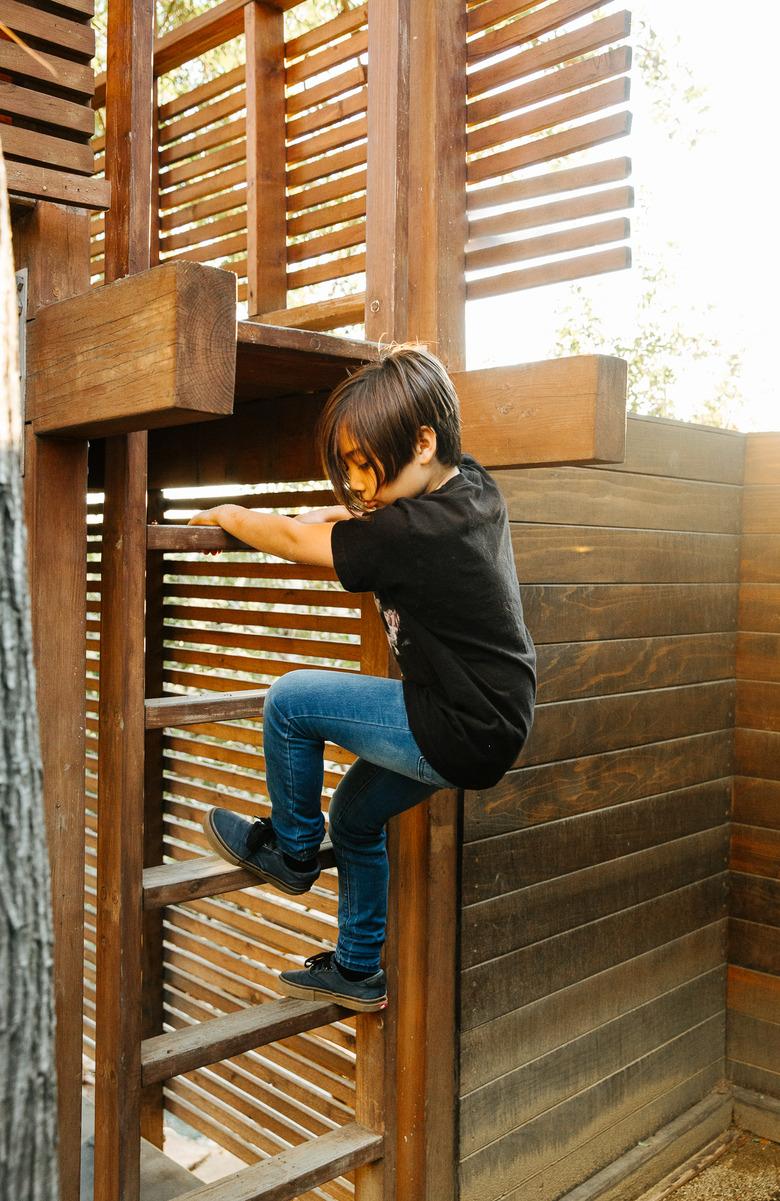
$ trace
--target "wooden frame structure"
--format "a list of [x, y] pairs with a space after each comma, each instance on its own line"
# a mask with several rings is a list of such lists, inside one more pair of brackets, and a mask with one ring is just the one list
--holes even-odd
[[[87, 1011], [97, 1075], [96, 1183], [102, 1201], [138, 1201], [140, 1133], [160, 1146], [164, 1104], [259, 1163], [201, 1197], [400, 1201], [541, 1196], [600, 1201], [632, 1196], [728, 1124], [734, 1103], [722, 1084], [726, 850], [731, 779], [737, 776], [729, 1046], [743, 1119], [774, 1133], [777, 1120], [755, 1094], [777, 1082], [773, 1066], [752, 1069], [755, 1041], [775, 1034], [774, 891], [764, 882], [772, 837], [777, 726], [774, 538], [775, 442], [750, 443], [743, 477], [743, 439], [630, 420], [626, 445], [625, 364], [601, 355], [472, 372], [465, 370], [465, 301], [627, 266], [628, 159], [567, 160], [627, 132], [628, 15], [584, 0], [483, 0], [470, 4], [371, 0], [306, 33], [285, 37], [286, 0], [226, 0], [156, 42], [149, 0], [110, 0], [108, 76], [94, 87], [94, 107], [105, 108], [106, 140], [94, 142], [105, 181], [53, 168], [51, 138], [83, 144], [89, 129], [66, 75], [41, 89], [6, 47], [0, 91], [12, 192], [37, 204], [16, 214], [16, 255], [30, 272], [26, 437], [31, 579], [56, 927], [62, 1201], [78, 1197], [83, 908], [84, 794], [80, 768], [87, 751]], [[323, 503], [322, 489], [297, 490], [320, 475], [310, 435], [324, 395], [389, 337], [427, 340], [446, 361], [463, 402], [465, 447], [495, 471], [506, 490], [544, 689], [532, 740], [516, 769], [491, 796], [444, 792], [391, 823], [392, 888], [386, 959], [392, 1004], [382, 1016], [274, 999], [268, 967], [330, 937], [336, 880], [327, 873], [309, 911], [285, 912], [240, 873], [203, 855], [192, 826], [197, 807], [226, 786], [246, 813], [264, 812], [247, 775], [261, 770], [254, 732], [265, 681], [313, 651], [337, 670], [394, 670], [371, 598], [352, 609], [326, 572], [252, 562], [221, 532], [187, 527], [167, 516], [169, 488], [270, 486], [269, 508]], [[159, 101], [168, 71], [242, 37], [245, 60], [183, 96]], [[55, 28], [83, 39], [65, 53], [85, 98], [89, 0], [67, 0], [75, 15]], [[0, 0], [0, 17], [54, 58], [54, 29], [31, 28], [33, 5]], [[750, 485], [744, 537], [742, 629], [734, 669], [742, 479]], [[197, 553], [231, 550], [215, 587]], [[583, 1144], [557, 1144], [554, 1129], [561, 1105]], [[101, 519], [87, 518], [87, 488], [105, 493]], [[576, 1097], [555, 1094], [561, 1077], [582, 1081]], [[739, 674], [736, 762], [731, 675]], [[592, 1081], [582, 1065], [602, 1057], [605, 1079]], [[365, 338], [322, 332], [362, 324]], [[599, 1105], [612, 1129], [590, 1130]], [[657, 1159], [627, 1148], [646, 1138]], [[308, 295], [337, 280], [339, 296]], [[90, 698], [84, 723], [84, 641]]]

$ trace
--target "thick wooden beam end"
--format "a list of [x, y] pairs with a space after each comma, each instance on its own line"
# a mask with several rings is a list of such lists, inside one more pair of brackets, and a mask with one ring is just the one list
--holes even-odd
[[41, 309], [28, 327], [27, 418], [32, 420], [34, 433], [84, 437], [97, 437], [198, 421], [232, 414], [235, 389], [236, 335], [236, 278], [234, 273], [185, 261], [163, 264]]
[[514, 467], [544, 464], [622, 462], [625, 454], [627, 365], [624, 360], [611, 356], [594, 355], [573, 357], [451, 374], [462, 404], [463, 447], [487, 467]]

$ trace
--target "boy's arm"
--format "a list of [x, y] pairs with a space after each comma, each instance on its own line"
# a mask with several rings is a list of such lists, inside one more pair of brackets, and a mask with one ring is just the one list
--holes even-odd
[[196, 514], [187, 524], [196, 525], [219, 526], [241, 541], [257, 549], [294, 562], [333, 567], [333, 557], [331, 545], [333, 522], [302, 523], [293, 518], [275, 514], [263, 514], [237, 505], [225, 504]]
[[346, 507], [337, 505], [314, 510], [296, 515], [295, 520], [304, 524], [319, 523], [330, 523], [353, 518], [355, 515], [349, 511]]

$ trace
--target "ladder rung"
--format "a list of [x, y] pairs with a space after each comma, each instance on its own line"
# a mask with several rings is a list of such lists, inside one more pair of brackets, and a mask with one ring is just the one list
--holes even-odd
[[157, 729], [169, 726], [182, 726], [205, 722], [226, 721], [258, 717], [262, 714], [266, 689], [258, 690], [249, 689], [233, 692], [211, 692], [196, 694], [175, 695], [145, 699], [145, 723], [147, 729]]
[[300, 1195], [345, 1173], [382, 1158], [384, 1138], [355, 1123], [350, 1123], [230, 1176], [179, 1196], [173, 1201], [292, 1201]]
[[147, 527], [147, 550], [198, 552], [220, 550], [247, 550], [247, 545], [217, 526], [162, 525], [152, 524]]
[[339, 1004], [291, 998], [285, 998], [242, 1009], [227, 1015], [197, 1023], [176, 1031], [144, 1040], [141, 1047], [142, 1083], [146, 1086], [227, 1059], [263, 1045], [282, 1040], [305, 1031], [320, 1028], [352, 1014]]
[[[144, 869], [143, 877], [144, 908], [149, 910], [262, 884], [258, 877], [243, 868], [231, 865], [215, 854]], [[319, 856], [323, 869], [335, 866], [332, 844], [327, 838], [320, 847]]]

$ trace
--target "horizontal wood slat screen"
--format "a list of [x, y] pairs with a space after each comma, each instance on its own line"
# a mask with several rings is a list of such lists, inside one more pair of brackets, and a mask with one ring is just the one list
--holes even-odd
[[[367, 6], [363, 3], [308, 32], [288, 39], [285, 45], [286, 179], [288, 218], [285, 238], [287, 306], [263, 315], [274, 323], [328, 329], [362, 321], [362, 275], [364, 271], [367, 78]], [[250, 254], [248, 223], [247, 134], [247, 70], [243, 64], [159, 106], [157, 179], [160, 231], [156, 249], [159, 260], [186, 259], [235, 270], [239, 280], [238, 302], [248, 301]], [[105, 220], [96, 217], [92, 224], [92, 282], [102, 282]], [[334, 283], [349, 295], [331, 300]], [[225, 24], [225, 34], [236, 35], [233, 20]], [[92, 143], [98, 154], [103, 150], [103, 138]]]
[[[274, 562], [259, 553], [226, 552], [219, 557], [165, 552], [163, 611], [165, 693], [262, 689], [283, 672], [306, 665], [353, 672], [360, 669], [360, 619], [352, 598], [341, 589], [332, 570]], [[164, 911], [163, 990], [166, 1029], [177, 1029], [277, 997], [276, 972], [336, 941], [337, 875], [325, 871], [312, 891], [300, 900], [263, 886], [173, 906]], [[248, 1164], [352, 1121], [355, 1083], [354, 1019], [348, 1019], [174, 1078], [165, 1085], [165, 1108]], [[184, 861], [210, 852], [199, 824], [208, 806], [226, 805], [251, 818], [269, 813], [260, 721], [243, 720], [166, 729], [162, 738], [164, 847], [166, 861]], [[90, 1060], [94, 1055], [94, 1005], [97, 746], [97, 703], [99, 683], [100, 546], [102, 527], [99, 494], [92, 494], [88, 510], [87, 735], [86, 912], [84, 1050]], [[165, 500], [165, 521], [182, 525], [192, 511], [228, 500], [273, 511], [294, 512], [333, 501], [327, 485], [285, 485], [242, 495], [209, 496], [179, 489]], [[336, 746], [326, 750], [323, 808], [354, 757]], [[348, 1201], [355, 1194], [351, 1179], [341, 1178], [302, 1195], [308, 1200]]]
[[723, 1075], [727, 867], [735, 706], [743, 436], [675, 422], [629, 416], [625, 462], [602, 466], [494, 471], [507, 504], [527, 623], [537, 646], [539, 687], [533, 730], [515, 766], [494, 789], [465, 793], [461, 915], [460, 1176], [462, 1201], [533, 1198], [549, 1201], [582, 1187], [587, 1179], [712, 1092]]
[[[94, 154], [89, 140], [95, 130], [92, 100], [95, 84], [91, 63], [95, 48], [91, 3], [72, 7], [67, 11], [44, 11], [31, 0], [0, 0], [0, 21], [20, 39], [24, 46], [5, 36], [0, 40], [0, 129], [4, 156], [8, 165], [9, 194], [102, 208], [106, 208], [106, 186], [92, 179]], [[35, 57], [25, 47], [29, 45], [35, 49]]]
[[[631, 174], [627, 157], [594, 160], [594, 150], [629, 133], [629, 16], [613, 3], [598, 5], [590, 0], [487, 0], [470, 8], [466, 115], [469, 239], [464, 251], [468, 298], [472, 300], [623, 269], [630, 264], [628, 220], [596, 221], [597, 216], [629, 210], [634, 204], [631, 187], [608, 187]], [[250, 314], [272, 323], [326, 330], [362, 323], [364, 297], [368, 75], [368, 6], [363, 3], [284, 43], [283, 79], [285, 124], [284, 172], [263, 176], [263, 186], [286, 194], [286, 231], [264, 231], [278, 249], [264, 252], [280, 280], [273, 302]], [[156, 172], [159, 220], [155, 251], [160, 260], [182, 258], [229, 268], [239, 277], [239, 301], [253, 307], [254, 230], [248, 229], [254, 186], [246, 139], [253, 137], [252, 84], [242, 63], [158, 107], [158, 156]], [[236, 7], [228, 5], [222, 18], [198, 17], [159, 41], [154, 63], [162, 86], [165, 71], [231, 38], [244, 47]], [[93, 219], [92, 263], [95, 283], [103, 274], [103, 219]], [[259, 217], [276, 222], [270, 199]], [[98, 169], [103, 139], [94, 140]]]
[[[593, 149], [629, 133], [631, 116], [623, 109], [629, 94], [630, 49], [623, 43], [631, 28], [628, 13], [587, 0], [553, 0], [548, 4], [486, 0], [469, 12], [467, 137], [469, 241], [466, 250], [467, 297], [473, 300], [621, 269], [630, 265], [628, 221], [595, 222], [591, 217], [633, 206], [631, 188], [594, 191], [599, 185], [624, 179], [631, 169], [626, 158], [589, 163]], [[523, 203], [533, 197], [544, 198], [563, 191], [570, 193], [564, 203], [531, 206]], [[531, 259], [534, 265], [518, 267]], [[589, 254], [586, 249], [605, 248]]]
[[[727, 1052], [730, 1077], [736, 1085], [780, 1100], [780, 1067], [777, 1056], [780, 1030], [780, 434], [747, 434], [740, 565], [740, 599], [737, 653], [736, 755], [731, 850], [731, 910], [729, 940], [728, 1032]], [[760, 1133], [760, 1126], [748, 1126]]]

